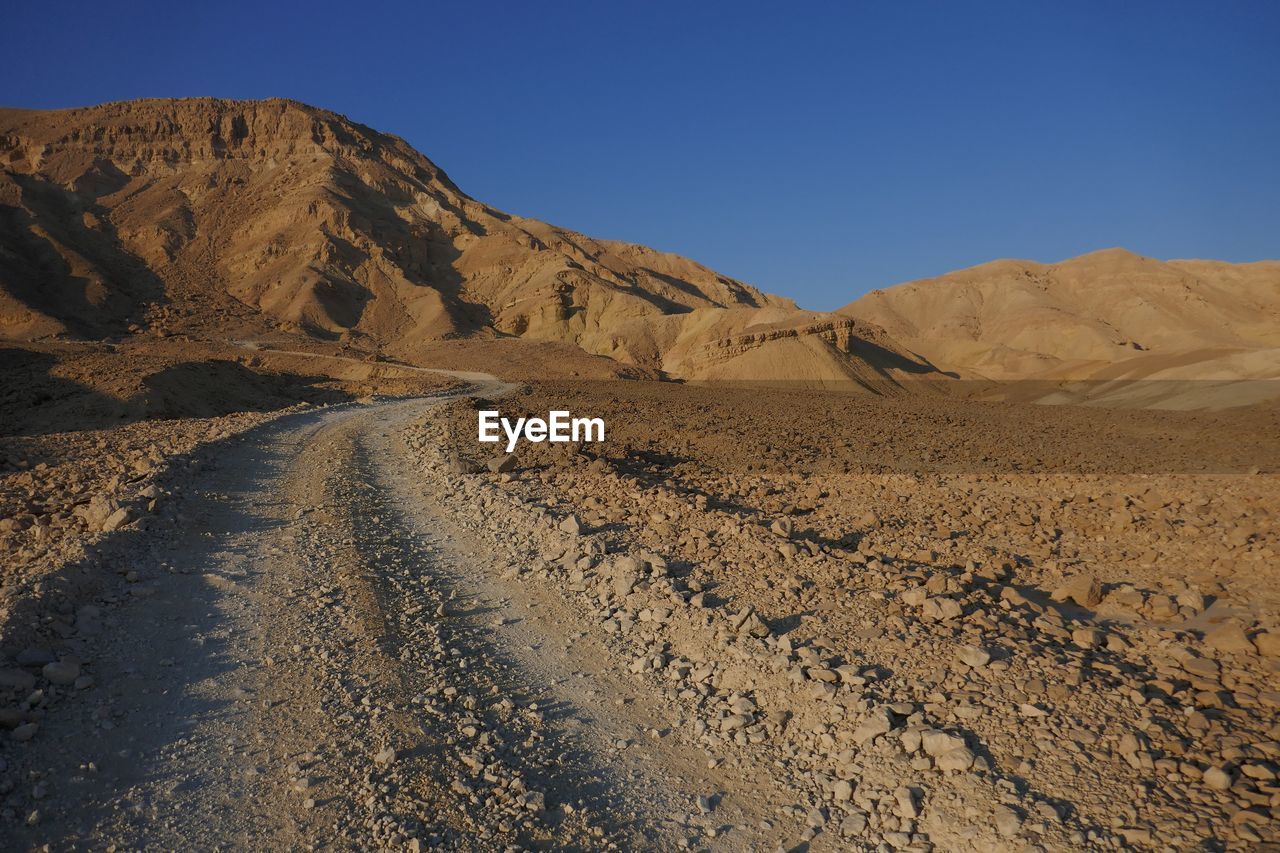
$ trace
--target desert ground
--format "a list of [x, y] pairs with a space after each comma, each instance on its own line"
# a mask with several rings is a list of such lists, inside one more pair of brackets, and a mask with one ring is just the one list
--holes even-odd
[[[295, 101], [132, 101], [64, 111], [0, 110], [0, 849], [633, 850], [1280, 850], [1280, 265], [1158, 260], [1112, 249], [1049, 265], [1009, 260], [874, 292], [835, 312], [812, 312], [683, 258], [503, 213], [470, 197], [405, 141]], [[501, 447], [477, 441], [478, 410], [516, 417], [561, 410], [605, 420], [605, 441]]]
[[[1277, 572], [1277, 411], [1268, 407], [1210, 412], [1156, 412], [949, 400], [920, 395], [889, 399], [814, 389], [700, 387], [642, 380], [510, 380], [313, 355], [309, 383], [281, 381], [276, 410], [164, 419], [4, 438], [4, 768], [3, 833], [19, 848], [250, 846], [279, 848], [608, 849], [1230, 849], [1275, 842], [1280, 596]], [[608, 440], [601, 445], [523, 445], [512, 458], [475, 439], [478, 406], [519, 414], [565, 408], [604, 416]], [[244, 360], [277, 365], [302, 357], [255, 350]], [[200, 385], [187, 383], [187, 405], [202, 403]], [[289, 392], [321, 399], [283, 405]]]

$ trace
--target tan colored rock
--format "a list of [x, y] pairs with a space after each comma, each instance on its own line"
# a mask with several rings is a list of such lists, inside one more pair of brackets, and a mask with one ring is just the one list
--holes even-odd
[[1082, 574], [1070, 579], [1053, 591], [1051, 595], [1052, 600], [1059, 602], [1072, 601], [1081, 606], [1090, 608], [1095, 607], [1102, 601], [1103, 596], [1101, 584], [1092, 575]]
[[1254, 654], [1257, 650], [1238, 623], [1232, 621], [1228, 621], [1215, 626], [1205, 633], [1204, 638], [1205, 644], [1221, 652], [1232, 653]]

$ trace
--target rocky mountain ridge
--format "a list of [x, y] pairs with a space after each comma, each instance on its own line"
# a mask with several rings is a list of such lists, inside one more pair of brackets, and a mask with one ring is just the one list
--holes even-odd
[[[165, 335], [221, 311], [222, 320], [292, 329], [319, 340], [359, 343], [412, 361], [426, 342], [459, 337], [502, 337], [568, 343], [628, 366], [669, 367], [668, 351], [713, 326], [719, 335], [740, 332], [755, 323], [810, 322], [814, 314], [685, 258], [626, 243], [602, 240], [494, 209], [465, 195], [436, 165], [403, 142], [332, 113], [287, 100], [251, 102], [194, 99], [121, 102], [68, 111], [0, 111], [0, 241], [5, 261], [0, 277], [0, 329], [8, 339], [28, 340], [52, 336], [98, 337], [143, 331]], [[848, 365], [852, 353], [834, 348], [820, 354], [832, 377], [865, 365]]]

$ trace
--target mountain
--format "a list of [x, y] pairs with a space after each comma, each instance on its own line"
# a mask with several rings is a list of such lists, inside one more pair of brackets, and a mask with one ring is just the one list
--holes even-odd
[[804, 377], [818, 381], [884, 382], [903, 372], [929, 372], [929, 367], [865, 322], [810, 312], [682, 257], [627, 243], [599, 239], [497, 210], [464, 194], [441, 169], [405, 142], [326, 111], [288, 100], [236, 101], [201, 99], [129, 101], [60, 111], [0, 109], [0, 339], [105, 338], [131, 334], [253, 335], [258, 328], [288, 329], [319, 341], [350, 342], [413, 361], [430, 342], [456, 338], [509, 338], [574, 345], [588, 353], [689, 378], [787, 379], [773, 353], [804, 352]]
[[1053, 264], [1006, 259], [870, 293], [837, 312], [881, 327], [896, 340], [940, 368], [970, 378], [1089, 383], [1091, 395], [1139, 382], [1220, 383], [1280, 378], [1280, 261], [1239, 264], [1197, 260], [1160, 261], [1120, 249], [1107, 249]]

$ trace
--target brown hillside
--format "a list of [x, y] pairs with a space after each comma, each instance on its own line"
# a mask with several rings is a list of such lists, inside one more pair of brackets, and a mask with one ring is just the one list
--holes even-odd
[[[24, 341], [59, 336], [97, 339], [135, 332], [168, 335], [199, 329], [212, 336], [252, 335], [272, 326], [326, 341], [354, 341], [409, 360], [421, 358], [432, 342], [461, 337], [513, 336], [534, 341], [572, 344], [625, 365], [670, 368], [697, 379], [700, 360], [668, 359], [670, 349], [695, 347], [763, 323], [813, 325], [815, 315], [684, 258], [625, 243], [599, 240], [537, 221], [508, 215], [466, 196], [439, 168], [404, 142], [329, 112], [286, 100], [251, 102], [192, 99], [138, 101], [59, 111], [0, 110], [0, 337]], [[858, 360], [854, 347], [820, 344], [808, 372], [835, 378], [850, 372], [883, 372]]]
[[1053, 264], [1005, 260], [872, 292], [839, 311], [882, 327], [895, 339], [941, 368], [969, 377], [1002, 380], [1086, 381], [1094, 398], [1104, 383], [1113, 395], [1117, 384], [1130, 385], [1142, 379], [1151, 394], [1151, 379], [1175, 383], [1225, 383], [1280, 378], [1280, 262], [1270, 261], [1240, 265], [1211, 261], [1161, 261], [1113, 248]]

